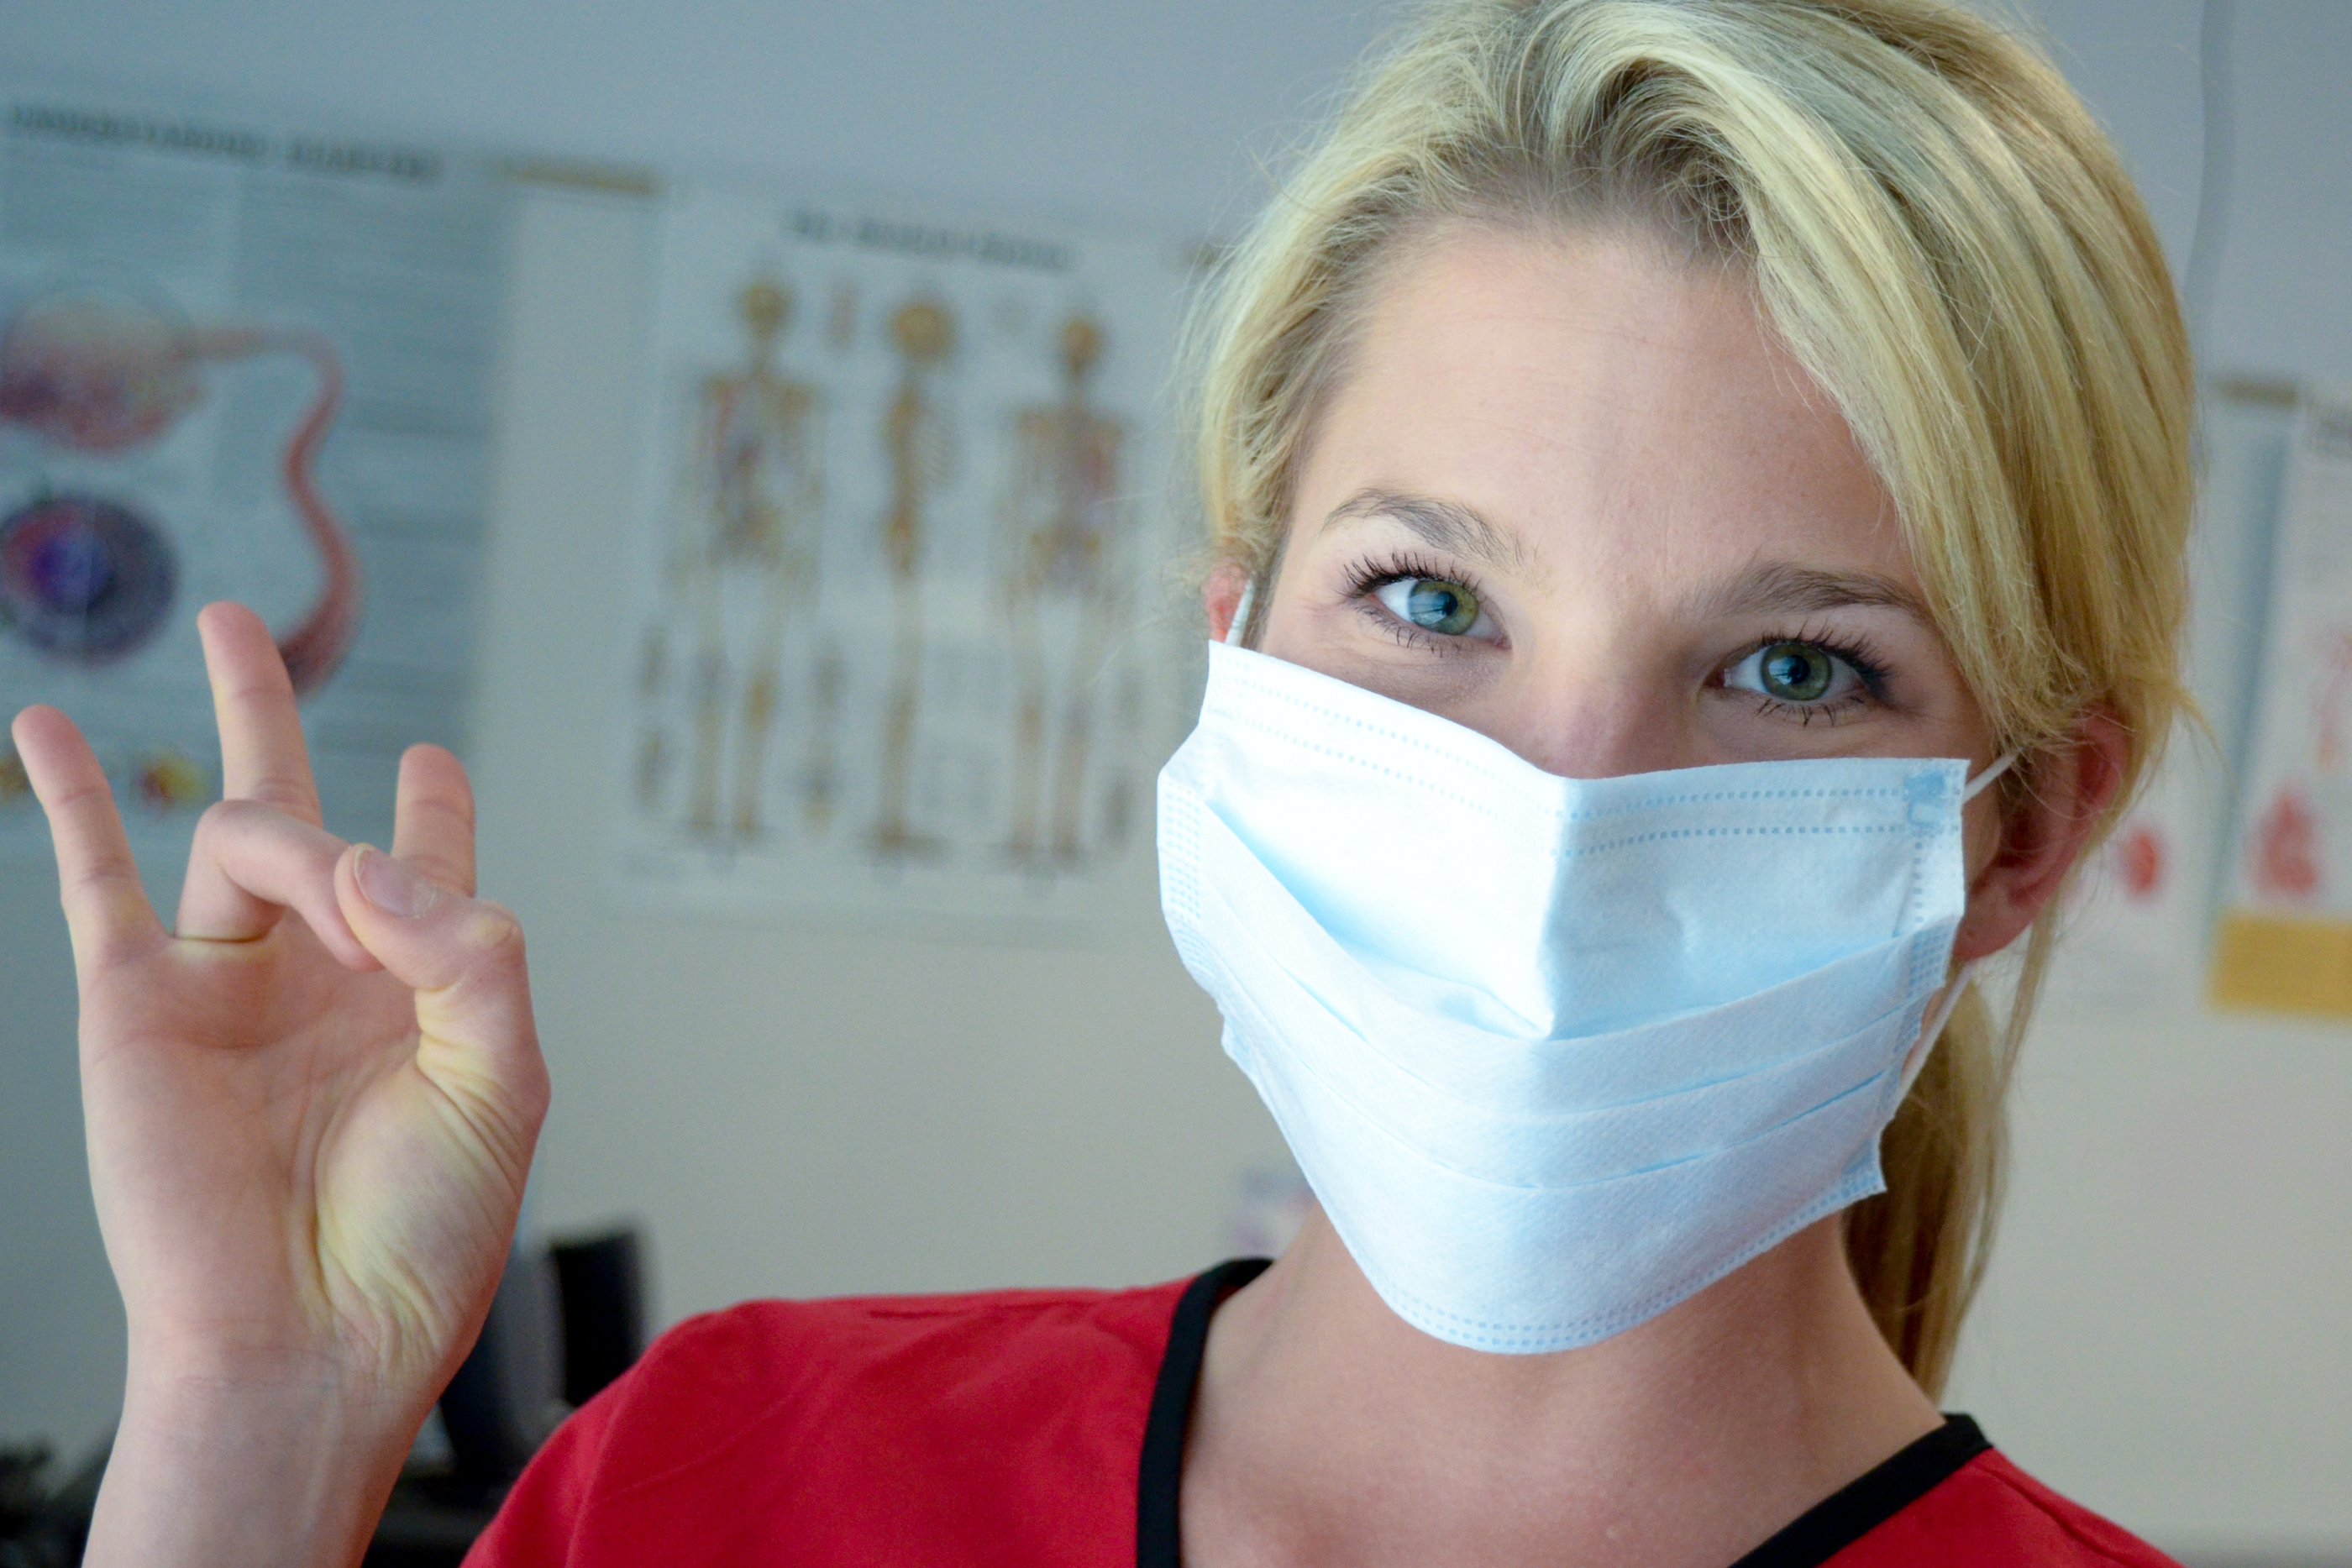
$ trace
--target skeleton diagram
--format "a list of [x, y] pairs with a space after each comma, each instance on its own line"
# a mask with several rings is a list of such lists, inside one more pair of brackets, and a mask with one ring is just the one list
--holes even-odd
[[[744, 370], [708, 376], [700, 386], [688, 490], [690, 523], [672, 568], [693, 636], [693, 747], [688, 777], [688, 824], [696, 833], [749, 840], [761, 833], [762, 783], [781, 693], [784, 639], [793, 605], [814, 590], [821, 492], [818, 393], [811, 385], [784, 378], [776, 366], [777, 346], [790, 315], [791, 296], [781, 283], [763, 279], [748, 284], [738, 298], [739, 313], [749, 340]], [[651, 805], [665, 768], [663, 736], [653, 729], [641, 743], [640, 793]], [[659, 687], [666, 639], [657, 632], [648, 644], [646, 684]]]
[[936, 840], [911, 830], [907, 819], [924, 646], [920, 570], [925, 540], [926, 511], [932, 491], [949, 477], [951, 444], [946, 419], [927, 382], [954, 346], [954, 322], [945, 308], [934, 300], [919, 299], [902, 306], [891, 319], [892, 338], [901, 358], [901, 379], [887, 416], [884, 438], [893, 488], [882, 532], [894, 590], [897, 633], [882, 746], [879, 807], [869, 841], [877, 856], [887, 860], [933, 856], [941, 851]]
[[[1086, 851], [1082, 818], [1098, 677], [1118, 623], [1125, 551], [1118, 488], [1121, 425], [1089, 406], [1087, 389], [1104, 346], [1101, 328], [1085, 316], [1067, 320], [1059, 334], [1065, 392], [1058, 403], [1024, 410], [1017, 416], [1015, 465], [1003, 514], [1007, 536], [1007, 594], [1017, 690], [1012, 823], [1005, 851], [1017, 863], [1076, 863]], [[1062, 667], [1059, 723], [1049, 740], [1050, 675], [1043, 622], [1047, 606], [1057, 601], [1076, 609]]]

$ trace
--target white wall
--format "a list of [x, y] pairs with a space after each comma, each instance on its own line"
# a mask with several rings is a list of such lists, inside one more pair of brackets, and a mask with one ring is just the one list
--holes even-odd
[[[639, 216], [625, 206], [548, 199], [525, 221], [477, 728], [489, 883], [525, 914], [559, 1096], [532, 1199], [545, 1225], [635, 1213], [652, 1224], [666, 1318], [745, 1295], [1171, 1276], [1208, 1259], [1235, 1167], [1276, 1147], [1246, 1088], [1215, 1053], [1213, 1016], [1167, 952], [1139, 879], [1131, 920], [1083, 950], [878, 940], [803, 926], [660, 922], [611, 914], [597, 895], [603, 677], [614, 612], [633, 319], [644, 285]], [[1108, 7], [1062, 1], [906, 0], [855, 6], [686, 0], [652, 14], [487, 0], [383, 6], [17, 0], [0, 15], [0, 61], [74, 83], [189, 89], [366, 127], [700, 170], [743, 170], [1197, 235], [1228, 226], [1261, 187], [1253, 158], [1283, 146], [1374, 27], [1375, 13], [1330, 0]], [[2028, 1054], [2010, 1225], [1955, 1393], [2029, 1469], [2179, 1548], [2352, 1548], [2352, 1348], [2341, 1305], [2352, 1293], [2352, 1034], [2239, 1019], [2052, 1017]], [[70, 1071], [70, 986], [47, 889], [15, 877], [0, 892], [0, 1432], [87, 1436], [108, 1414], [121, 1331], [83, 1188]], [[2352, 7], [2335, 0], [2244, 0], [2234, 23], [2234, 199], [2210, 326], [2211, 362], [2233, 371], [2352, 377], [2352, 119], [2339, 110], [2352, 58]], [[2196, 5], [2188, 0], [2044, 0], [2061, 57], [2126, 146], [2177, 256], [2189, 244], [2200, 177]]]

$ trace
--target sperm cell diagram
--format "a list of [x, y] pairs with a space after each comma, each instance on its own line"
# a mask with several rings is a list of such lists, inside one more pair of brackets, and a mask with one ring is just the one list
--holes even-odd
[[954, 320], [945, 306], [932, 298], [918, 298], [901, 306], [891, 318], [891, 338], [900, 361], [900, 377], [885, 420], [884, 441], [890, 478], [890, 498], [882, 527], [884, 550], [893, 587], [895, 635], [882, 740], [877, 813], [867, 841], [877, 858], [885, 861], [935, 857], [944, 846], [910, 826], [908, 816], [925, 646], [921, 595], [927, 512], [932, 495], [950, 477], [953, 450], [948, 424], [933, 381], [954, 347]]
[[[149, 301], [103, 290], [61, 289], [36, 298], [0, 327], [0, 420], [24, 430], [50, 449], [100, 457], [123, 457], [161, 441], [204, 399], [203, 367], [276, 353], [302, 358], [314, 373], [311, 402], [282, 448], [279, 476], [322, 566], [322, 587], [310, 610], [278, 640], [298, 694], [308, 695], [328, 681], [349, 650], [359, 623], [361, 587], [357, 558], [349, 536], [319, 491], [313, 472], [342, 395], [343, 371], [330, 342], [312, 329], [257, 324], [190, 324]], [[165, 529], [134, 500], [86, 488], [42, 489], [0, 519], [0, 622], [48, 659], [89, 667], [110, 664], [146, 645], [166, 623], [179, 587], [178, 559]]]
[[[1008, 570], [1005, 587], [1015, 685], [1012, 819], [1005, 848], [1010, 859], [1027, 865], [1074, 864], [1086, 853], [1084, 808], [1100, 672], [1118, 622], [1126, 552], [1119, 490], [1120, 424], [1090, 406], [1087, 389], [1106, 346], [1102, 327], [1086, 315], [1067, 319], [1057, 339], [1064, 388], [1058, 402], [1021, 411], [1015, 418], [1015, 456], [1004, 507]], [[1048, 658], [1046, 611], [1057, 603], [1076, 612], [1053, 622], [1064, 632], [1058, 658]]]
[[[782, 693], [784, 642], [795, 608], [815, 593], [822, 491], [819, 392], [812, 384], [787, 377], [778, 366], [779, 345], [790, 319], [793, 298], [780, 280], [760, 277], [742, 287], [736, 303], [748, 347], [742, 368], [708, 375], [698, 386], [680, 532], [670, 571], [691, 652], [691, 736], [687, 789], [687, 826], [697, 834], [747, 841], [762, 833], [766, 777]], [[657, 801], [670, 743], [656, 722], [640, 737], [639, 788], [646, 805]], [[649, 632], [643, 682], [652, 697], [666, 680], [668, 633], [658, 622]]]

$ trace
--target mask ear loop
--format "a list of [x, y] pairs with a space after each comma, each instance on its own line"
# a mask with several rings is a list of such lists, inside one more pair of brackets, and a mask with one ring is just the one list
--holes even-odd
[[[1918, 1040], [1906, 1057], [1895, 1101], [1898, 1107], [1907, 1096], [1963, 994], [1985, 962], [1981, 957], [1963, 964], [1951, 977], [1932, 1012], [1923, 1025]], [[2018, 758], [2016, 751], [2006, 752], [1965, 785], [1960, 799], [1962, 806], [1974, 799], [2011, 768]]]
[[1223, 641], [1227, 644], [1239, 646], [1252, 612], [1256, 591], [1256, 579], [1253, 575], [1245, 583]]
[[[1961, 804], [1966, 805], [2012, 768], [2018, 758], [2018, 753], [2012, 750], [2002, 754], [1984, 770], [1967, 782], [1961, 796]], [[1244, 605], [1247, 601], [1245, 589]]]

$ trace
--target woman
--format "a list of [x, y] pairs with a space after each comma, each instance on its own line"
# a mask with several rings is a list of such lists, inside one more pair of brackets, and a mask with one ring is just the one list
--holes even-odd
[[[2053, 898], [2144, 773], [2177, 708], [2190, 371], [2159, 247], [2112, 151], [2046, 62], [1941, 0], [1452, 0], [1381, 61], [1224, 272], [1200, 336], [1212, 676], [1201, 727], [1162, 778], [1161, 873], [1171, 928], [1324, 1203], [1284, 1257], [1150, 1290], [750, 1305], [683, 1325], [552, 1439], [476, 1553], [478, 1563], [1811, 1563], [2163, 1561], [2028, 1479], [1936, 1406], [1995, 1207], [2005, 1073], [2046, 950]], [[470, 800], [446, 753], [410, 753], [390, 855], [323, 833], [283, 672], [252, 616], [222, 605], [205, 615], [228, 798], [205, 818], [173, 937], [141, 895], [99, 768], [61, 715], [28, 710], [16, 734], [54, 829], [84, 993], [84, 1077], [97, 1202], [132, 1328], [126, 1408], [90, 1550], [92, 1563], [352, 1561], [417, 1426], [487, 1310], [546, 1098], [515, 921], [473, 897]], [[1971, 966], [2026, 937], [2023, 980], [2004, 1037], [1967, 986]]]

